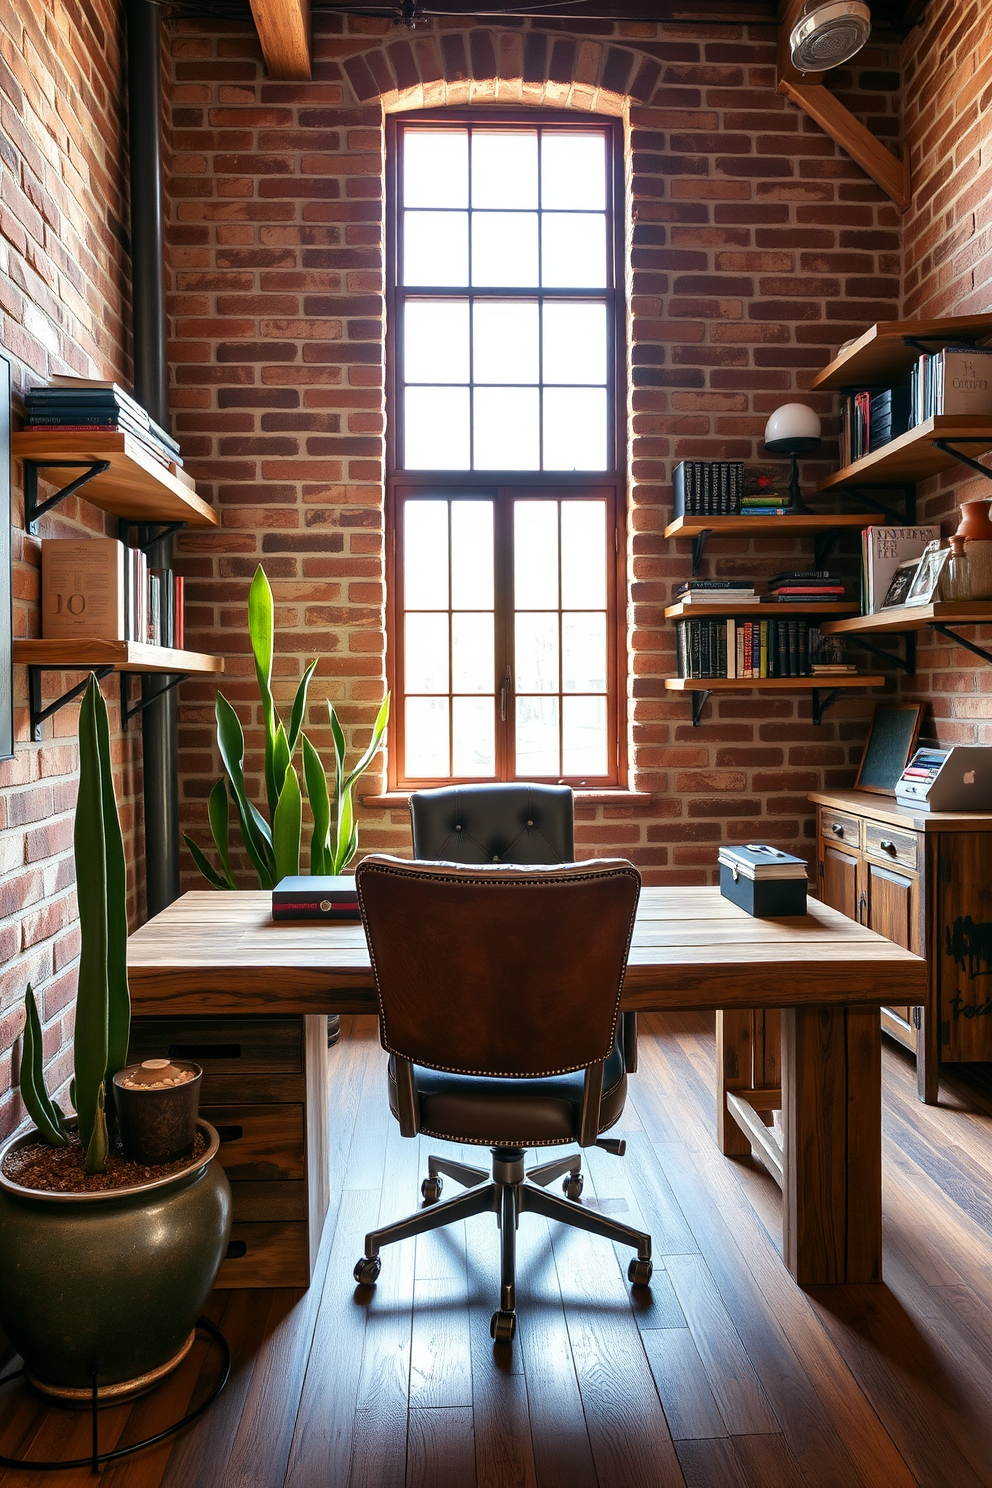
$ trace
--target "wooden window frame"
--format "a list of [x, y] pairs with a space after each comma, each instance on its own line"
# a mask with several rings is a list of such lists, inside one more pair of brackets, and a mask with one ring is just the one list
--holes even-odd
[[[606, 497], [613, 522], [615, 554], [608, 571], [608, 773], [600, 777], [538, 777], [592, 790], [621, 789], [626, 783], [626, 684], [628, 665], [626, 626], [627, 388], [625, 322], [624, 140], [622, 122], [611, 116], [542, 109], [477, 106], [414, 111], [388, 116], [386, 166], [386, 493], [386, 678], [394, 699], [387, 762], [388, 789], [399, 791], [468, 782], [469, 777], [414, 778], [400, 767], [405, 760], [403, 667], [399, 628], [403, 612], [401, 547], [402, 503], [415, 495], [492, 494], [508, 515], [514, 494], [557, 499], [594, 493]], [[608, 203], [610, 283], [607, 289], [610, 378], [608, 389], [612, 469], [604, 471], [409, 471], [397, 467], [401, 423], [398, 265], [400, 260], [399, 173], [402, 167], [402, 133], [407, 126], [438, 124], [455, 126], [481, 123], [563, 128], [569, 131], [603, 130], [609, 140]], [[511, 576], [500, 570], [500, 551], [505, 569], [511, 548], [506, 531], [497, 540], [497, 610], [512, 618]], [[485, 781], [497, 782], [522, 778], [510, 773], [509, 724], [502, 732], [497, 719], [496, 772]], [[496, 662], [512, 663], [512, 635], [496, 638]], [[469, 297], [468, 285], [451, 288], [452, 298]], [[479, 297], [503, 297], [499, 288], [486, 288]], [[561, 298], [581, 298], [581, 292], [562, 290]]]

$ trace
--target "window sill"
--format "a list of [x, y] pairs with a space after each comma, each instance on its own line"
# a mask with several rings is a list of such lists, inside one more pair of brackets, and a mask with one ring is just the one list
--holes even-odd
[[[580, 805], [643, 805], [651, 801], [657, 793], [632, 791], [619, 788], [584, 791], [580, 789], [574, 791], [576, 803]], [[360, 802], [364, 807], [389, 809], [406, 806], [411, 792], [395, 791], [377, 795], [359, 796]]]

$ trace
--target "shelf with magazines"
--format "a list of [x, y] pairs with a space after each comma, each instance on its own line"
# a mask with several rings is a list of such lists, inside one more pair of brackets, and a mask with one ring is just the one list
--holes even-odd
[[844, 637], [853, 642], [875, 649], [858, 638], [868, 635], [902, 636], [905, 650], [900, 654], [876, 651], [876, 655], [883, 655], [909, 674], [915, 673], [915, 633], [928, 628], [987, 662], [992, 664], [992, 651], [959, 634], [952, 628], [961, 625], [992, 625], [992, 599], [966, 601], [939, 601], [918, 605], [898, 605], [870, 614], [862, 614], [845, 617], [822, 624], [821, 629], [825, 635]]

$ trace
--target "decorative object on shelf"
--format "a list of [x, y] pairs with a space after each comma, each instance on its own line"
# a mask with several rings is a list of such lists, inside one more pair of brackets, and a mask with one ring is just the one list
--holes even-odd
[[965, 540], [965, 552], [970, 570], [971, 584], [971, 597], [975, 599], [992, 597], [992, 503], [987, 499], [964, 502], [961, 506], [959, 523], [954, 535]]
[[897, 783], [916, 747], [924, 711], [923, 703], [887, 704], [878, 703], [875, 707], [854, 788], [894, 797]]
[[74, 837], [81, 940], [74, 1042], [76, 1122], [67, 1118], [45, 1089], [40, 1023], [33, 994], [28, 988], [20, 1092], [37, 1128], [9, 1140], [0, 1151], [0, 1326], [24, 1360], [26, 1375], [37, 1388], [67, 1403], [112, 1403], [149, 1389], [182, 1361], [191, 1346], [196, 1320], [212, 1286], [229, 1240], [231, 1203], [229, 1184], [216, 1158], [220, 1141], [215, 1130], [202, 1121], [193, 1158], [157, 1168], [133, 1168], [115, 1151], [115, 1104], [106, 1098], [110, 1080], [126, 1063], [130, 1018], [126, 962], [126, 862], [112, 781], [107, 707], [92, 675], [79, 712], [80, 766]]
[[927, 544], [940, 537], [939, 526], [891, 526], [867, 525], [862, 532], [862, 565], [863, 607], [866, 614], [876, 613], [881, 608], [897, 603], [903, 603], [908, 583], [901, 599], [890, 598], [892, 581], [900, 565], [911, 560], [917, 564]]
[[184, 1060], [150, 1059], [118, 1071], [114, 1078], [114, 1100], [119, 1123], [122, 1149], [129, 1161], [146, 1165], [168, 1164], [193, 1155], [202, 1071], [199, 1065]]
[[865, 0], [806, 0], [799, 19], [790, 35], [790, 49], [793, 65], [801, 72], [824, 72], [841, 65], [851, 59], [864, 47], [871, 33], [871, 10]]
[[229, 803], [233, 800], [242, 842], [262, 888], [271, 889], [283, 878], [300, 875], [302, 799], [299, 777], [292, 761], [302, 740], [303, 772], [313, 820], [310, 848], [310, 873], [333, 875], [341, 873], [357, 851], [358, 832], [353, 805], [353, 787], [379, 750], [388, 720], [389, 693], [379, 708], [368, 747], [350, 772], [345, 772], [346, 739], [332, 703], [327, 702], [334, 750], [334, 785], [330, 791], [321, 757], [303, 731], [309, 685], [318, 661], [307, 666], [294, 698], [288, 728], [279, 715], [271, 690], [274, 649], [274, 615], [271, 589], [263, 569], [258, 566], [251, 585], [248, 606], [249, 630], [265, 728], [265, 779], [268, 820], [248, 797], [244, 776], [244, 735], [237, 713], [221, 692], [217, 694], [215, 709], [219, 750], [226, 774], [213, 787], [208, 802], [209, 824], [221, 866], [219, 872], [187, 833], [183, 837], [201, 873], [216, 889], [235, 889], [230, 853]]
[[966, 549], [966, 540], [955, 533], [949, 540], [950, 553], [942, 580], [940, 597], [950, 602], [970, 600], [973, 596], [971, 565]]
[[821, 424], [816, 412], [806, 405], [798, 403], [787, 403], [772, 413], [766, 424], [764, 436], [764, 448], [772, 454], [788, 454], [791, 459], [788, 514], [812, 514], [802, 500], [798, 460], [799, 455], [810, 453], [819, 448], [821, 441]]
[[930, 604], [936, 597], [942, 574], [950, 554], [950, 548], [942, 548], [939, 537], [927, 544], [921, 557], [903, 603], [907, 606]]
[[919, 564], [919, 558], [913, 558], [900, 562], [894, 572], [878, 610], [884, 610], [904, 606]]

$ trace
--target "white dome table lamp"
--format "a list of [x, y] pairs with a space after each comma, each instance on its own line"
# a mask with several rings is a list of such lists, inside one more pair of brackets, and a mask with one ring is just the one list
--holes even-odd
[[764, 434], [764, 449], [772, 454], [788, 454], [791, 458], [791, 467], [789, 493], [789, 514], [814, 515], [804, 503], [801, 495], [798, 456], [818, 449], [821, 442], [821, 423], [815, 411], [802, 403], [788, 403], [775, 410], [767, 421]]

